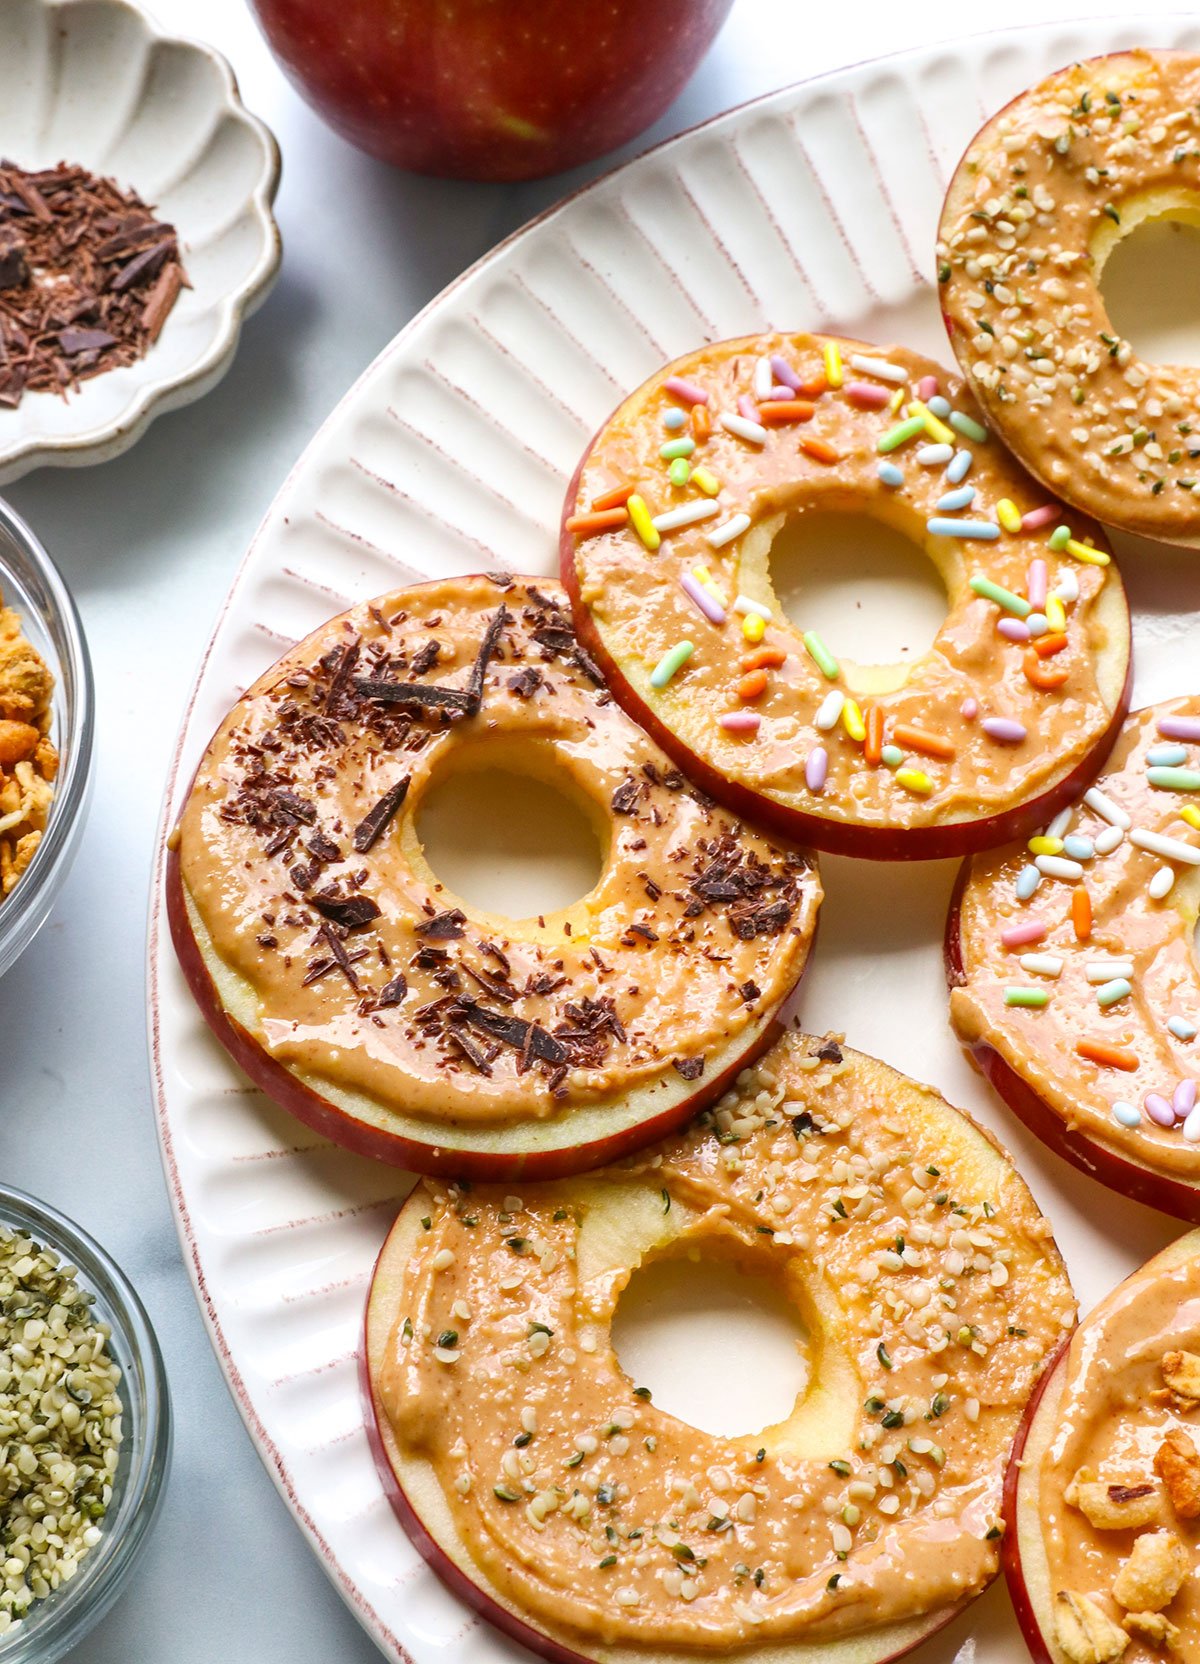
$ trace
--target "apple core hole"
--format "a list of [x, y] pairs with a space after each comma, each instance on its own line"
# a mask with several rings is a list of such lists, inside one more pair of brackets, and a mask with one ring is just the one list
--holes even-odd
[[808, 1387], [811, 1363], [807, 1333], [797, 1312], [770, 1277], [745, 1272], [723, 1258], [666, 1256], [636, 1268], [618, 1304], [613, 1327], [614, 1345], [623, 1370], [639, 1386], [649, 1387], [656, 1407], [716, 1437], [751, 1434], [787, 1418]]
[[819, 510], [789, 516], [770, 547], [770, 579], [781, 608], [798, 630], [818, 632], [835, 657], [862, 666], [911, 666], [928, 652], [947, 617], [948, 601], [944, 580], [924, 550], [896, 528], [867, 514]]
[[444, 887], [473, 909], [515, 921], [542, 917], [572, 907], [596, 887], [603, 869], [604, 855], [594, 818], [580, 799], [540, 778], [513, 768], [474, 763], [457, 768], [432, 783], [419, 807], [415, 826], [428, 864]]
[[1138, 357], [1149, 363], [1200, 366], [1200, 310], [1195, 299], [1200, 282], [1200, 223], [1162, 215], [1142, 220], [1116, 243], [1105, 261], [1100, 280], [1101, 294], [1115, 335], [1128, 342]]

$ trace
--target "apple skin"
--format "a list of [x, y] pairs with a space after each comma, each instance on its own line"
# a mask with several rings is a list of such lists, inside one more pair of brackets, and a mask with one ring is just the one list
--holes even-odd
[[707, 50], [731, 8], [732, 0], [676, 0], [669, 6], [647, 6], [640, 0], [418, 0], [250, 0], [260, 27], [291, 84], [329, 125], [361, 150], [401, 168], [446, 177], [511, 181], [540, 177], [583, 163], [618, 147], [652, 124], [676, 97]]
[[436, 1126], [431, 1123], [427, 1142], [384, 1130], [357, 1119], [317, 1092], [275, 1058], [223, 1006], [188, 918], [178, 851], [167, 850], [165, 892], [168, 925], [182, 972], [204, 1020], [240, 1069], [278, 1105], [323, 1136], [357, 1154], [416, 1173], [481, 1182], [507, 1183], [520, 1179], [551, 1179], [577, 1174], [614, 1161], [683, 1126], [731, 1086], [742, 1069], [749, 1067], [779, 1038], [785, 1025], [784, 1011], [793, 999], [815, 947], [816, 924], [800, 976], [757, 1033], [722, 1069], [666, 1109], [599, 1139], [523, 1151], [463, 1151], [438, 1147]]
[[[551, 1664], [602, 1664], [613, 1649], [598, 1645], [595, 1651], [581, 1651], [567, 1646], [525, 1621], [492, 1597], [433, 1537], [409, 1497], [398, 1470], [399, 1452], [372, 1383], [370, 1321], [372, 1294], [377, 1280], [385, 1270], [401, 1218], [399, 1214], [379, 1252], [368, 1289], [358, 1359], [358, 1379], [366, 1436], [384, 1492], [395, 1516], [418, 1553], [449, 1591], [498, 1630]], [[901, 1647], [871, 1655], [863, 1650], [843, 1664], [893, 1664], [949, 1624], [971, 1603], [966, 1601], [930, 1616], [921, 1634]], [[830, 1664], [842, 1664], [841, 1650], [829, 1647]], [[652, 1647], [645, 1649], [646, 1664], [657, 1664], [657, 1655]], [[779, 1649], [786, 1664], [786, 1648]], [[704, 1654], [697, 1653], [697, 1664]]]
[[1068, 1334], [1047, 1362], [1018, 1426], [1004, 1483], [1003, 1498], [1004, 1537], [1001, 1546], [1001, 1564], [1016, 1618], [1034, 1664], [1057, 1664], [1047, 1643], [1022, 1568], [1018, 1530], [1019, 1487], [1022, 1474], [1021, 1461], [1038, 1409], [1057, 1373], [1065, 1364], [1072, 1337]]
[[[577, 636], [598, 665], [610, 690], [630, 717], [671, 757], [693, 782], [731, 812], [771, 834], [826, 853], [880, 861], [929, 860], [960, 856], [996, 847], [1032, 834], [1075, 800], [1100, 771], [1128, 714], [1132, 688], [1132, 624], [1128, 623], [1126, 680], [1112, 717], [1096, 744], [1071, 772], [1044, 793], [1001, 814], [946, 826], [876, 827], [850, 825], [807, 811], [788, 808], [732, 780], [687, 748], [641, 698], [609, 652], [587, 606], [582, 602], [575, 559], [577, 539], [563, 527], [560, 533], [560, 579], [570, 599]], [[568, 486], [566, 514], [572, 512], [586, 453]]]
[[[1193, 1224], [1200, 1224], [1200, 1186], [1157, 1172], [1111, 1150], [1083, 1132], [1069, 1127], [994, 1048], [983, 1041], [962, 1047], [970, 1061], [989, 1082], [1006, 1105], [1041, 1142], [1081, 1172], [1125, 1196]], [[949, 904], [944, 942], [947, 984], [950, 991], [965, 981], [961, 936], [961, 902], [969, 874], [969, 862], [963, 862]]]

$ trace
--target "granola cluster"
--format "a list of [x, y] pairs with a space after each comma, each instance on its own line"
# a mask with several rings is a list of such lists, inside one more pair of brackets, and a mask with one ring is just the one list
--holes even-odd
[[[1106, 1481], [1088, 1468], [1080, 1468], [1064, 1495], [1068, 1504], [1082, 1512], [1094, 1530], [1135, 1532], [1130, 1553], [1122, 1563], [1107, 1596], [1060, 1589], [1055, 1595], [1055, 1628], [1058, 1645], [1071, 1664], [1117, 1664], [1134, 1638], [1154, 1651], [1176, 1651], [1181, 1631], [1166, 1614], [1192, 1571], [1192, 1552], [1175, 1527], [1200, 1515], [1200, 1451], [1184, 1426], [1167, 1430], [1153, 1457], [1153, 1472], [1137, 1473]], [[1183, 1418], [1200, 1412], [1200, 1354], [1172, 1350], [1161, 1359], [1163, 1386], [1151, 1396]]]
[[0, 605], [0, 900], [7, 898], [32, 860], [46, 827], [59, 760], [57, 749], [49, 737], [53, 676], [45, 661], [23, 635], [19, 617], [13, 609]]

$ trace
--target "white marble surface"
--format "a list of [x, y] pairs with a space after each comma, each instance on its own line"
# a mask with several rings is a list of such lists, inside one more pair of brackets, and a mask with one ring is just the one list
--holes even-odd
[[[456, 184], [402, 176], [360, 156], [324, 128], [281, 78], [240, 0], [157, 0], [156, 17], [167, 27], [202, 36], [230, 56], [248, 104], [275, 129], [285, 161], [278, 207], [286, 251], [280, 285], [249, 327], [226, 382], [200, 404], [160, 420], [128, 456], [87, 471], [41, 471], [10, 489], [11, 500], [39, 531], [74, 588], [91, 642], [99, 692], [99, 774], [87, 835], [76, 869], [44, 934], [0, 987], [4, 1066], [0, 1173], [68, 1211], [112, 1248], [139, 1287], [164, 1344], [177, 1416], [176, 1454], [165, 1510], [131, 1589], [72, 1657], [76, 1664], [211, 1664], [303, 1664], [332, 1657], [363, 1664], [378, 1655], [314, 1563], [251, 1446], [215, 1364], [184, 1270], [160, 1170], [146, 1060], [143, 961], [146, 900], [161, 782], [196, 661], [244, 546], [310, 434], [374, 354], [433, 295], [492, 244], [600, 167], [525, 187]], [[997, 26], [997, 13], [972, 0], [948, 12], [861, 0], [855, 7], [810, 7], [795, 0], [739, 0], [714, 50], [666, 118], [629, 152], [763, 91], [879, 53]], [[1003, 16], [1012, 25], [1092, 14], [1091, 0], [1009, 0]]]

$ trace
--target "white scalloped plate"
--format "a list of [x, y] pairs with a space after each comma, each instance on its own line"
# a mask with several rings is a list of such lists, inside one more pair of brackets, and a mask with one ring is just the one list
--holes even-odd
[[[773, 326], [839, 329], [948, 356], [930, 278], [936, 219], [947, 175], [981, 119], [1025, 85], [1073, 58], [1140, 43], [1200, 49], [1200, 23], [1169, 17], [1104, 21], [991, 36], [865, 65], [772, 95], [682, 136], [593, 185], [491, 253], [412, 322], [365, 373], [314, 439], [274, 503], [237, 578], [198, 678], [168, 790], [164, 834], [202, 747], [236, 695], [286, 644], [344, 605], [415, 577], [506, 565], [521, 572], [552, 572], [563, 487], [587, 438], [620, 397], [668, 358], [705, 340]], [[209, 1039], [163, 936], [161, 844], [149, 943], [151, 1031], [164, 1162], [196, 1291], [231, 1389], [265, 1462], [325, 1569], [387, 1656], [428, 1664], [492, 1664], [520, 1653], [462, 1607], [419, 1560], [388, 1510], [362, 1431], [355, 1367], [363, 1300], [374, 1257], [406, 1183], [401, 1176], [324, 1144], [252, 1090]], [[824, 858], [827, 898], [819, 951], [803, 997], [806, 1026], [844, 1030], [851, 1042], [936, 1085], [1000, 1132], [1056, 1223], [1085, 1307], [1175, 1232], [1169, 1221], [1086, 1184], [1016, 1127], [965, 1064], [947, 1028], [939, 942], [954, 865], [874, 866]], [[1195, 558], [1126, 545], [1126, 576], [1138, 609], [1139, 698], [1186, 690], [1199, 645], [1200, 567]], [[922, 1660], [1012, 1660], [1022, 1647], [999, 1586], [921, 1653]]]
[[229, 64], [209, 47], [162, 34], [144, 12], [122, 0], [0, 0], [0, 154], [32, 169], [73, 161], [136, 191], [177, 229], [189, 280], [150, 351], [135, 363], [87, 380], [65, 400], [51, 393], [27, 393], [16, 409], [0, 409], [0, 483], [10, 482], [37, 465], [77, 466], [105, 461], [130, 447], [157, 415], [193, 401], [216, 385], [235, 356], [242, 320], [266, 297], [280, 265], [280, 238], [271, 210], [279, 176], [278, 148], [266, 127], [243, 108]]

